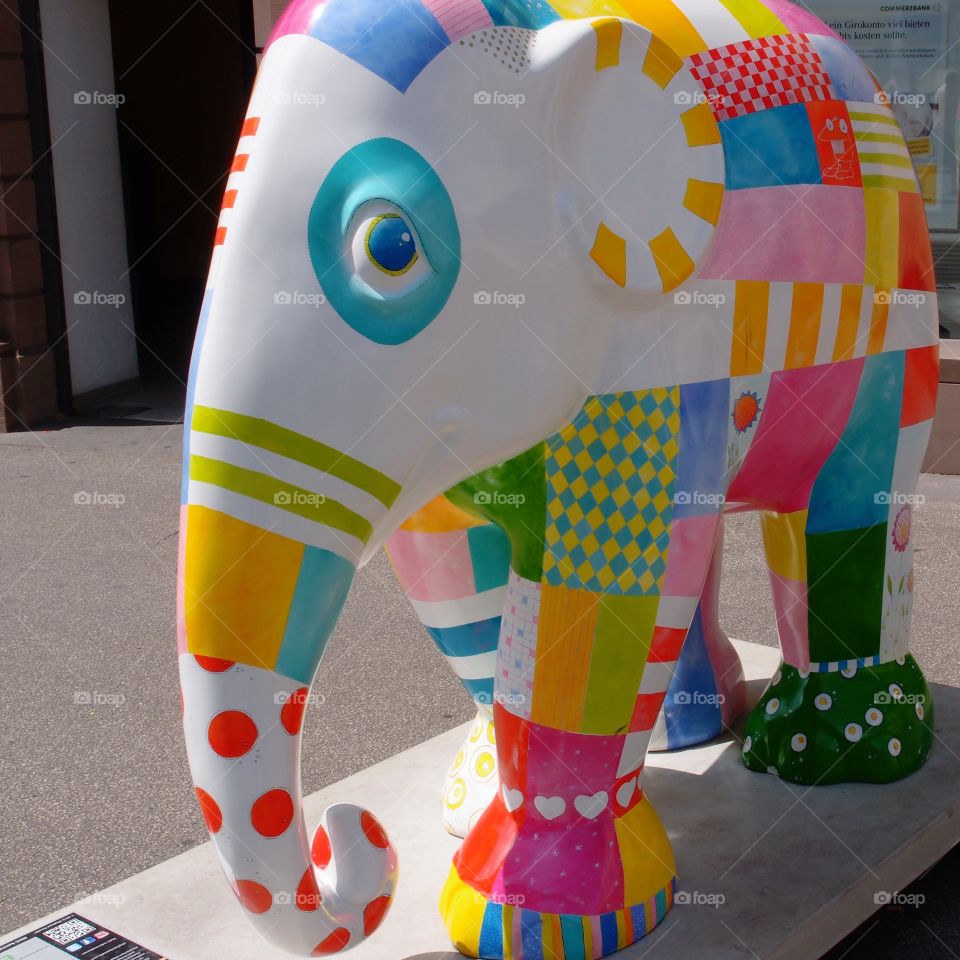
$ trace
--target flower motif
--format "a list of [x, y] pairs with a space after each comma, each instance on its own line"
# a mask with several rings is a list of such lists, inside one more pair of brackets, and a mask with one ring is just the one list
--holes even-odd
[[909, 542], [910, 534], [912, 513], [910, 504], [906, 504], [899, 510], [894, 521], [892, 535], [892, 540], [894, 548], [897, 552], [903, 553], [906, 549]]
[[732, 416], [735, 429], [740, 434], [744, 433], [757, 421], [760, 410], [760, 399], [758, 393], [751, 391], [745, 391], [735, 400]]

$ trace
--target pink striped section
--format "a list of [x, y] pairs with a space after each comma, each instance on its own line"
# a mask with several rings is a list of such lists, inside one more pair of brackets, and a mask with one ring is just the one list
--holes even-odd
[[450, 39], [454, 41], [472, 32], [493, 27], [493, 21], [481, 0], [423, 0], [424, 5], [436, 18]]

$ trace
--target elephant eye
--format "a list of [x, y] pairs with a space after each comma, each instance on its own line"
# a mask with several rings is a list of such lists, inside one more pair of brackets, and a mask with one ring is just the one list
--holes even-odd
[[372, 263], [388, 275], [396, 276], [405, 274], [416, 262], [419, 256], [411, 228], [400, 215], [391, 213], [378, 216], [371, 220], [366, 232], [365, 241], [366, 252]]
[[384, 200], [372, 200], [361, 205], [352, 217], [347, 239], [353, 259], [354, 272], [357, 279], [379, 297], [389, 299], [408, 294], [433, 272], [410, 220], [396, 205]]

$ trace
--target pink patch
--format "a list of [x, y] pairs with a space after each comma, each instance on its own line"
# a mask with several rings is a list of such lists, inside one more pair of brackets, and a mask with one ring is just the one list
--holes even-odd
[[185, 613], [185, 564], [188, 506], [182, 505], [180, 509], [180, 525], [178, 543], [178, 563], [176, 605], [177, 639], [177, 650], [178, 656], [187, 652], [187, 643]]
[[829, 283], [863, 283], [865, 266], [865, 215], [862, 192], [841, 186], [818, 185], [792, 185], [726, 191], [724, 209], [710, 254], [700, 275], [706, 279], [752, 280]]
[[784, 0], [764, 0], [764, 5], [772, 13], [793, 33], [803, 33], [815, 35], [824, 35], [840, 38], [825, 24], [809, 11]]
[[466, 531], [423, 533], [399, 530], [388, 539], [386, 547], [401, 585], [411, 599], [426, 601], [452, 600], [474, 595], [476, 591], [472, 561]]
[[806, 509], [809, 504], [811, 490], [817, 475], [841, 438], [855, 398], [863, 366], [862, 358], [824, 365], [774, 373], [771, 379], [764, 412], [745, 460], [727, 495], [728, 502], [742, 502], [753, 507], [785, 513]]
[[808, 615], [806, 583], [781, 576], [771, 570], [770, 575], [780, 642], [784, 664], [804, 669], [809, 669]]
[[423, 0], [424, 5], [436, 18], [452, 42], [472, 32], [493, 27], [493, 22], [486, 8], [480, 0]]
[[302, 35], [309, 33], [314, 23], [323, 13], [327, 0], [292, 0], [276, 22], [265, 49], [281, 37], [289, 34]]
[[720, 514], [705, 514], [672, 520], [670, 538], [662, 589], [663, 596], [698, 596], [701, 590], [713, 547]]

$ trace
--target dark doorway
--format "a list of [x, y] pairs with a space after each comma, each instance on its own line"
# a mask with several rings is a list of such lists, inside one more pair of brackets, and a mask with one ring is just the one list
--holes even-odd
[[125, 98], [118, 111], [119, 137], [123, 176], [134, 310], [141, 375], [146, 379], [175, 377], [185, 381], [222, 198], [256, 69], [252, 0], [169, 0], [163, 3], [132, 3], [127, 0], [111, 0], [110, 11], [117, 93]]

